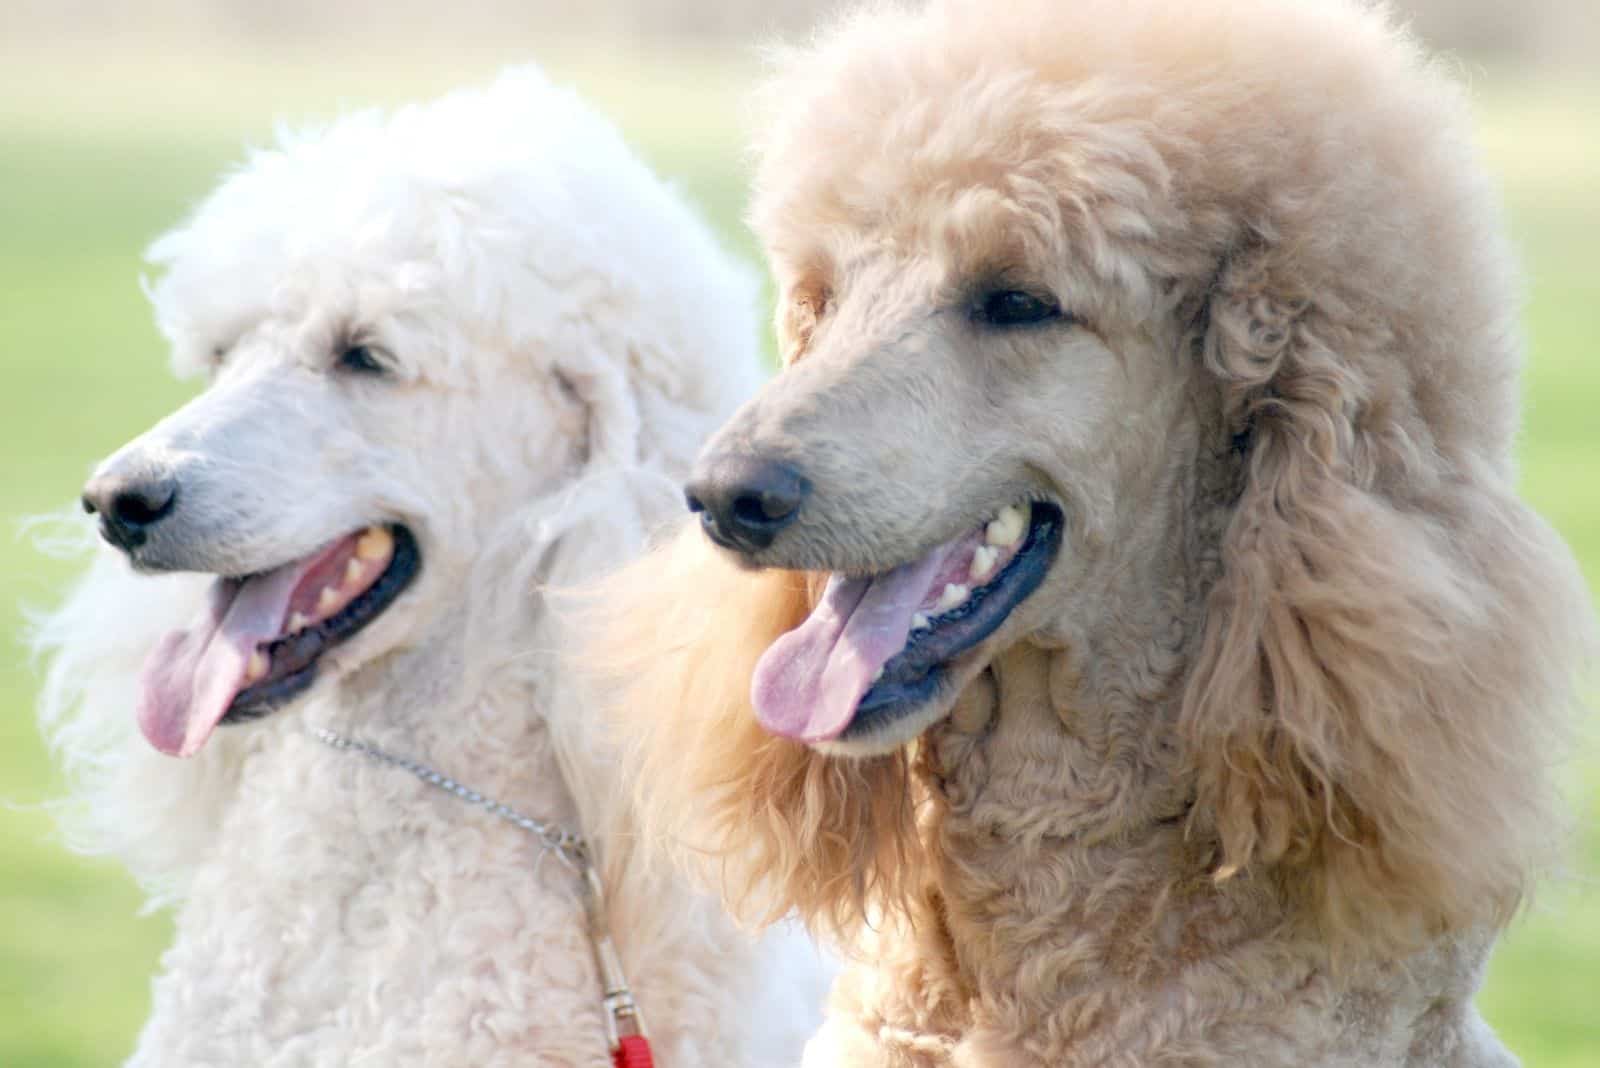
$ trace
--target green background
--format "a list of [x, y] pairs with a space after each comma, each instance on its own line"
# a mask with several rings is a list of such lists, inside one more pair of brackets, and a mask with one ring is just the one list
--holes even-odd
[[[37, 675], [23, 646], [23, 605], [46, 606], [58, 596], [69, 570], [38, 553], [22, 531], [22, 518], [68, 507], [91, 464], [185, 398], [190, 387], [171, 381], [139, 287], [141, 249], [196, 201], [247, 145], [268, 142], [274, 117], [324, 117], [354, 105], [398, 102], [490, 76], [506, 60], [529, 58], [528, 48], [340, 50], [335, 56], [291, 43], [264, 61], [257, 52], [122, 41], [34, 49], [0, 43], [0, 535], [0, 898], [0, 1067], [106, 1065], [127, 1055], [148, 1005], [149, 979], [170, 929], [166, 916], [140, 916], [138, 891], [117, 867], [70, 855], [38, 803], [60, 791], [32, 718]], [[1525, 495], [1563, 531], [1581, 558], [1593, 590], [1600, 577], [1600, 280], [1600, 87], [1531, 73], [1473, 71], [1484, 143], [1528, 266], [1532, 352], [1521, 458]], [[1482, 1005], [1491, 1022], [1530, 1066], [1600, 1066], [1600, 806], [1600, 762], [1588, 728], [1567, 769], [1580, 822], [1569, 877], [1549, 886], [1517, 924], [1495, 957]], [[755, 255], [740, 221], [746, 178], [741, 160], [740, 99], [753, 65], [681, 46], [607, 49], [564, 42], [531, 50], [617, 120], [650, 161], [681, 184], [735, 247]]]

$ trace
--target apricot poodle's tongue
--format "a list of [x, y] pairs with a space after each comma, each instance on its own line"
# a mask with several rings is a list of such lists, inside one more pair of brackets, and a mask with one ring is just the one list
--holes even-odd
[[209, 606], [189, 629], [168, 633], [146, 661], [141, 677], [137, 717], [141, 730], [151, 745], [164, 754], [187, 757], [199, 751], [242, 687], [251, 655], [258, 645], [279, 637], [292, 595], [308, 564], [302, 561], [244, 581], [219, 580], [212, 589]]
[[906, 645], [913, 615], [928, 596], [952, 546], [945, 546], [914, 562], [868, 579], [832, 576], [818, 605], [799, 627], [778, 639], [762, 656], [752, 678], [752, 699], [761, 726], [777, 735], [806, 743], [837, 738], [847, 728], [879, 669]]

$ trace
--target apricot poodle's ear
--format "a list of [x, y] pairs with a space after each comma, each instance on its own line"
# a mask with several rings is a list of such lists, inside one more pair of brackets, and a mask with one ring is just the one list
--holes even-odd
[[890, 907], [915, 869], [911, 855], [919, 846], [913, 825], [907, 762], [903, 755], [866, 760], [835, 760], [761, 730], [751, 705], [750, 686], [755, 663], [771, 643], [806, 617], [817, 594], [805, 575], [791, 572], [748, 572], [727, 561], [692, 524], [670, 541], [611, 579], [600, 590], [588, 665], [608, 692], [607, 713], [626, 753], [620, 779], [635, 786], [639, 835], [649, 847], [662, 848], [706, 874], [743, 917], [768, 923], [795, 909], [818, 931], [844, 931], [859, 924], [869, 906]]
[[[1209, 594], [1198, 654], [1184, 698], [1181, 723], [1197, 780], [1196, 824], [1210, 823], [1220, 845], [1219, 878], [1242, 872], [1276, 878], [1313, 899], [1326, 936], [1406, 940], [1442, 925], [1501, 921], [1514, 908], [1559, 830], [1548, 771], [1552, 744], [1571, 708], [1587, 623], [1583, 584], [1562, 542], [1515, 498], [1503, 445], [1488, 432], [1437, 434], [1407, 385], [1419, 371], [1401, 328], [1353, 302], [1279, 288], [1270, 249], [1236, 255], [1212, 291], [1204, 340], [1204, 363], [1222, 383], [1225, 413], [1238, 445], [1238, 498], [1222, 540], [1220, 576]], [[1461, 358], [1499, 359], [1509, 367], [1515, 353], [1489, 351]], [[1495, 388], [1515, 389], [1509, 373], [1496, 377]]]

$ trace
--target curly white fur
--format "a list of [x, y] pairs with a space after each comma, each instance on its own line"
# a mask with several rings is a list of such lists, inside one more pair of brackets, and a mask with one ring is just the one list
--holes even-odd
[[[307, 696], [256, 724], [221, 727], [198, 757], [182, 762], [155, 753], [135, 731], [133, 706], [140, 663], [161, 635], [193, 617], [211, 580], [194, 574], [140, 575], [107, 549], [37, 639], [50, 661], [40, 716], [76, 788], [70, 828], [79, 849], [117, 855], [179, 920], [133, 1065], [606, 1064], [599, 991], [569, 872], [537, 856], [527, 837], [396, 771], [318, 745], [306, 725], [324, 724], [420, 759], [524, 811], [584, 828], [601, 841], [617, 937], [664, 1065], [792, 1063], [819, 1013], [824, 968], [796, 937], [750, 945], [706, 898], [628, 863], [630, 819], [583, 694], [554, 662], [570, 628], [544, 592], [616, 565], [642, 546], [704, 435], [757, 383], [753, 280], [591, 111], [529, 70], [389, 116], [362, 113], [255, 154], [149, 255], [164, 270], [150, 292], [179, 373], [208, 372], [208, 390], [108, 461], [105, 469], [179, 471], [185, 511], [157, 551], [218, 574], [248, 573], [299, 555], [368, 522], [403, 522], [417, 533], [425, 564], [415, 584], [370, 627], [326, 656]], [[341, 380], [329, 362], [354, 337], [382, 352], [387, 381]]]

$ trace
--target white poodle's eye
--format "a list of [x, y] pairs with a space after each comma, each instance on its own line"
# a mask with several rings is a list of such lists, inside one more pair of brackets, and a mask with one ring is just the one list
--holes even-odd
[[337, 369], [355, 374], [382, 375], [386, 369], [371, 347], [366, 345], [349, 345], [342, 350], [337, 359]]
[[1019, 290], [1000, 290], [984, 296], [973, 312], [974, 319], [983, 324], [1000, 327], [1029, 325], [1062, 318], [1062, 312], [1058, 303], [1051, 297], [1041, 297]]

